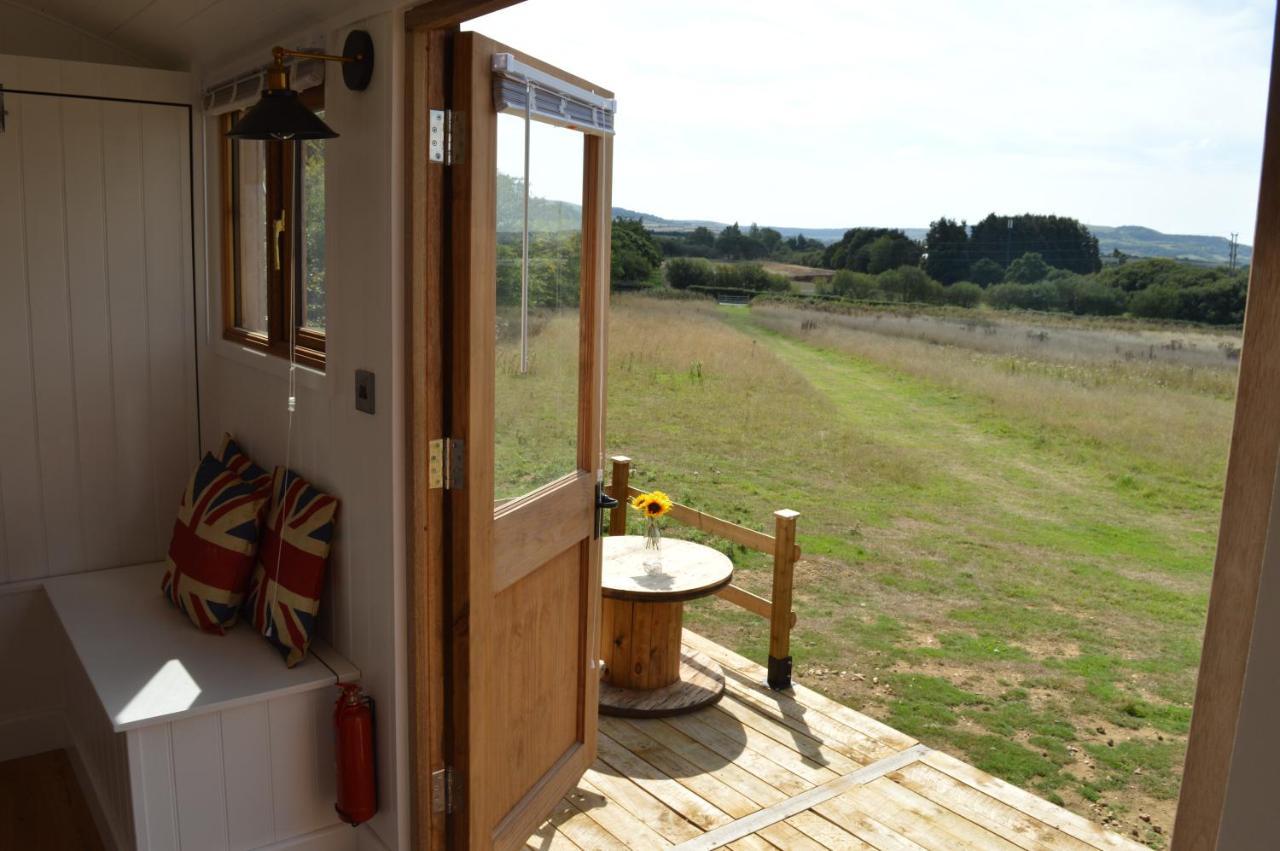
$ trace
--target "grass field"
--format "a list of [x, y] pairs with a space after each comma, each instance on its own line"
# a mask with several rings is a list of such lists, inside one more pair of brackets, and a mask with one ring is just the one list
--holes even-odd
[[[661, 487], [678, 500], [763, 530], [776, 507], [800, 510], [800, 543], [806, 555], [797, 575], [796, 673], [805, 683], [983, 768], [1159, 848], [1170, 830], [1185, 744], [1211, 568], [1231, 417], [1234, 363], [1125, 360], [1099, 344], [1007, 351], [850, 326], [823, 315], [781, 308], [729, 308], [635, 298], [615, 298], [611, 327], [608, 450], [634, 458], [633, 484]], [[690, 626], [760, 662], [766, 656], [766, 624], [716, 599], [689, 605]], [[767, 594], [770, 566], [753, 554], [733, 550], [742, 584]], [[499, 392], [522, 393], [518, 377], [499, 375]], [[541, 439], [535, 428], [523, 428], [518, 443], [526, 447]]]

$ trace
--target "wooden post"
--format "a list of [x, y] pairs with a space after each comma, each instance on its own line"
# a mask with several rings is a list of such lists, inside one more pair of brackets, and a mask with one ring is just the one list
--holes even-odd
[[618, 506], [610, 511], [609, 535], [626, 535], [628, 498], [627, 491], [629, 484], [629, 471], [631, 459], [625, 456], [612, 456], [611, 492], [614, 498], [618, 500]]
[[791, 687], [792, 660], [790, 653], [790, 635], [795, 561], [798, 555], [795, 542], [797, 512], [789, 509], [775, 511], [775, 537], [773, 582], [771, 599], [770, 636], [767, 679], [769, 687], [775, 690], [784, 690]]

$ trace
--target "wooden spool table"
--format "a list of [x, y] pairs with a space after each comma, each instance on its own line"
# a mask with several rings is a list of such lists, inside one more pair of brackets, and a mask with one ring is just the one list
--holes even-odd
[[658, 717], [686, 713], [718, 701], [724, 690], [724, 674], [719, 665], [703, 654], [682, 649], [683, 602], [710, 595], [731, 584], [734, 566], [728, 557], [713, 548], [687, 541], [664, 538], [659, 552], [663, 563], [662, 573], [647, 574], [643, 562], [654, 554], [645, 549], [643, 536], [610, 536], [603, 541], [601, 652], [606, 672], [600, 686], [599, 704], [602, 714], [632, 717]]

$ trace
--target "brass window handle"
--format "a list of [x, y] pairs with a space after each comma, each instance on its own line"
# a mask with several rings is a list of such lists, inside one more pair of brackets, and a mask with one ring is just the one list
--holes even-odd
[[286, 229], [283, 210], [281, 216], [273, 221], [274, 270], [281, 271], [281, 259], [280, 240]]

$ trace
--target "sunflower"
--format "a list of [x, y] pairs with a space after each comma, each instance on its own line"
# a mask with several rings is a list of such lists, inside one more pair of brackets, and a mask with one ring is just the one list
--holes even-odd
[[673, 503], [667, 494], [661, 491], [653, 491], [648, 493], [642, 493], [633, 498], [631, 502], [632, 507], [642, 512], [646, 517], [653, 518], [662, 517], [670, 511]]

